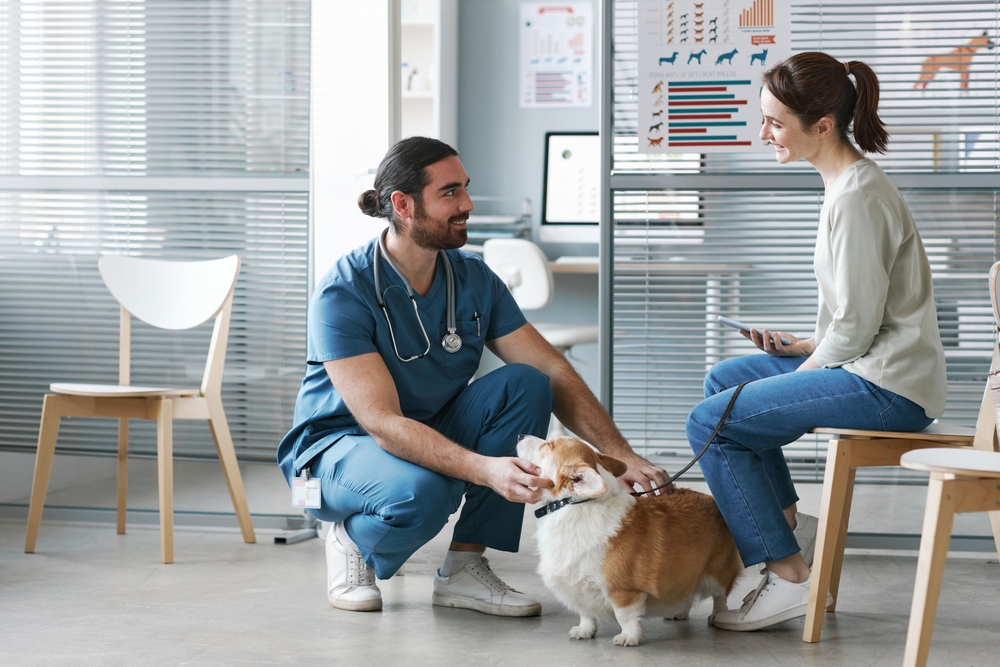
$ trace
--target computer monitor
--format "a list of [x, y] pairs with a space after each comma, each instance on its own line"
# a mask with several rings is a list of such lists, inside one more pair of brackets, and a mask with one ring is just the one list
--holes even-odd
[[544, 242], [579, 243], [599, 243], [600, 203], [600, 138], [598, 132], [548, 132], [545, 136], [545, 155], [540, 240]]

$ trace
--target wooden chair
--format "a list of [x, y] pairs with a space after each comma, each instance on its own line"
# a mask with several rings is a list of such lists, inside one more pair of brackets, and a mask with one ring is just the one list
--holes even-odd
[[[824, 428], [814, 429], [815, 433], [830, 435], [823, 487], [817, 539], [812, 572], [812, 581], [803, 637], [804, 642], [817, 642], [820, 638], [824, 614], [823, 605], [829, 591], [834, 602], [824, 610], [832, 613], [836, 607], [856, 471], [860, 467], [901, 465], [901, 456], [910, 451], [931, 448], [972, 448], [985, 451], [997, 451], [996, 428], [993, 399], [987, 386], [975, 429], [937, 423], [918, 433], [889, 432]], [[996, 547], [1000, 555], [1000, 512], [993, 512], [990, 516]], [[999, 262], [991, 270], [991, 292], [996, 310], [996, 278]]]
[[[995, 536], [1000, 510], [1000, 454], [988, 451], [955, 451], [936, 449], [905, 453], [901, 462], [904, 467], [929, 472], [930, 476], [914, 591], [904, 657], [904, 667], [922, 667], [926, 665], [950, 539], [954, 513], [989, 511]], [[990, 277], [990, 290], [995, 322], [991, 370], [988, 376], [987, 396], [992, 395], [994, 404], [1000, 405], [1000, 306], [998, 302], [998, 280], [1000, 276], [1000, 261], [992, 266]], [[992, 414], [994, 429], [1000, 428], [1000, 411]]]
[[1000, 505], [1000, 453], [974, 450], [926, 449], [907, 453], [902, 456], [902, 465], [907, 468], [930, 472], [930, 476], [914, 592], [904, 655], [904, 667], [924, 667], [927, 663], [931, 638], [955, 513], [991, 511], [991, 516], [1000, 513], [995, 511]]
[[[256, 542], [243, 485], [221, 399], [221, 386], [235, 283], [240, 269], [240, 258], [235, 255], [209, 261], [175, 262], [124, 256], [103, 256], [98, 267], [107, 288], [120, 304], [119, 385], [54, 383], [44, 398], [28, 519], [25, 552], [33, 553], [42, 515], [61, 417], [117, 417], [119, 421], [118, 452], [117, 533], [125, 534], [128, 442], [128, 418], [156, 421], [161, 551], [163, 563], [173, 563], [173, 493], [172, 420], [177, 419], [207, 419], [245, 543]], [[130, 386], [130, 327], [132, 315], [152, 326], [169, 330], [190, 329], [216, 318], [201, 388]]]

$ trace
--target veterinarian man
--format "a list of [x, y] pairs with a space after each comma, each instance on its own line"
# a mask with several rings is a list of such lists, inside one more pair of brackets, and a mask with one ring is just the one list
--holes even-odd
[[[667, 473], [635, 454], [576, 371], [525, 319], [505, 285], [478, 256], [458, 250], [467, 240], [466, 220], [473, 207], [467, 190], [469, 179], [454, 149], [435, 139], [416, 137], [400, 141], [386, 154], [375, 176], [375, 189], [362, 193], [358, 204], [367, 215], [388, 219], [391, 225], [379, 237], [341, 258], [318, 284], [308, 311], [307, 369], [295, 407], [295, 425], [278, 447], [278, 463], [290, 484], [320, 484], [321, 504], [309, 513], [333, 524], [326, 542], [329, 602], [336, 608], [360, 611], [380, 610], [383, 602], [375, 580], [390, 578], [417, 549], [434, 537], [466, 498], [448, 553], [434, 580], [433, 604], [508, 616], [537, 616], [541, 604], [505, 584], [490, 568], [483, 550], [518, 551], [524, 504], [537, 502], [549, 481], [537, 476], [536, 467], [514, 455], [518, 434], [545, 435], [552, 410], [576, 434], [629, 465], [622, 484], [647, 488], [667, 482]], [[486, 344], [507, 365], [471, 383]]]

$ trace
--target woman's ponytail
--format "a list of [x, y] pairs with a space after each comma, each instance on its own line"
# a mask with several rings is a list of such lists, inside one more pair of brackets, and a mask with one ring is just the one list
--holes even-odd
[[847, 64], [851, 75], [855, 78], [857, 94], [853, 119], [853, 133], [856, 144], [866, 153], [885, 153], [888, 142], [888, 133], [878, 114], [878, 110], [880, 91], [877, 77], [868, 65], [859, 61], [851, 61]]

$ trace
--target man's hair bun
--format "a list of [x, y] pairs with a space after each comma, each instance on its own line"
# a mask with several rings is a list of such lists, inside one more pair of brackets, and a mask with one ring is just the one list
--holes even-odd
[[364, 214], [373, 217], [381, 217], [381, 204], [378, 192], [374, 188], [364, 192], [359, 196], [358, 203], [359, 207]]

